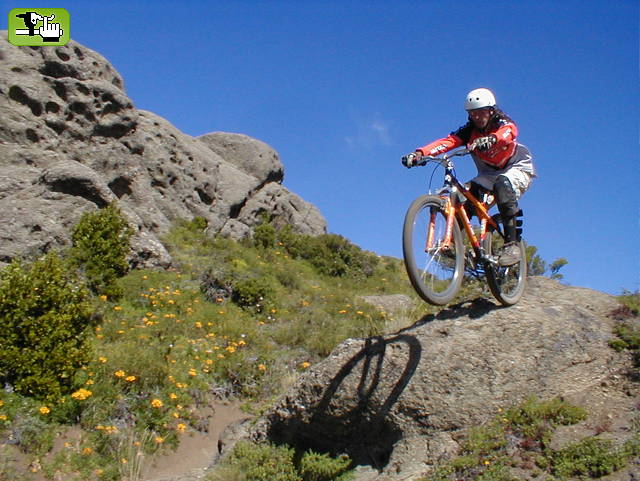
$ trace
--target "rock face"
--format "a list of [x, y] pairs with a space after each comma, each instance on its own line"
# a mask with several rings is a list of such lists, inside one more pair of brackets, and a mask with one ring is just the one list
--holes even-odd
[[158, 238], [177, 219], [206, 218], [211, 234], [223, 233], [237, 238], [250, 235], [252, 228], [260, 222], [265, 211], [283, 223], [291, 223], [294, 230], [313, 235], [326, 233], [326, 222], [319, 210], [282, 186], [283, 166], [276, 152], [267, 144], [240, 134], [214, 133], [195, 138], [182, 133], [165, 120], [147, 111], [137, 110], [125, 92], [123, 79], [101, 55], [73, 41], [62, 47], [16, 47], [8, 44], [6, 30], [0, 33], [0, 222], [4, 226], [0, 238], [0, 264], [25, 253], [45, 251], [54, 246], [68, 244], [72, 227], [84, 212], [117, 201], [135, 231], [133, 265], [167, 265], [171, 260]]
[[431, 464], [456, 452], [458, 447], [454, 434], [463, 428], [479, 424], [496, 415], [498, 409], [512, 405], [534, 393], [544, 400], [557, 396], [579, 399], [591, 390], [596, 389], [621, 370], [622, 357], [608, 346], [614, 321], [607, 316], [618, 305], [612, 296], [585, 289], [567, 287], [545, 278], [531, 278], [525, 295], [519, 304], [510, 308], [502, 308], [482, 299], [448, 309], [435, 316], [428, 316], [412, 326], [394, 334], [368, 339], [352, 339], [344, 342], [326, 359], [307, 372], [246, 434], [254, 440], [268, 439], [322, 452], [347, 453], [360, 464], [380, 470], [383, 474], [361, 478], [393, 480], [416, 479], [429, 470]]

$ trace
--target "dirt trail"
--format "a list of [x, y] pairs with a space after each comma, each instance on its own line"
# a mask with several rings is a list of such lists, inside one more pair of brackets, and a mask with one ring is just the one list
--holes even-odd
[[177, 450], [166, 454], [154, 461], [147, 467], [143, 481], [157, 481], [194, 480], [202, 477], [207, 467], [211, 465], [218, 452], [218, 441], [221, 434], [228, 425], [236, 421], [250, 417], [241, 410], [238, 404], [213, 404], [214, 412], [210, 420], [207, 433], [194, 432], [183, 437]]

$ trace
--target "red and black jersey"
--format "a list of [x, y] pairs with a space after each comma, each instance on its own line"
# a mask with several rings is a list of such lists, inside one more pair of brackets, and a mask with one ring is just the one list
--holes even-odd
[[505, 114], [498, 110], [484, 130], [478, 130], [471, 120], [448, 136], [430, 143], [418, 149], [424, 155], [429, 155], [433, 156], [441, 154], [463, 145], [469, 146], [475, 139], [493, 134], [496, 138], [496, 142], [489, 150], [480, 152], [476, 150], [473, 155], [492, 168], [503, 169], [516, 150], [518, 130], [516, 124]]

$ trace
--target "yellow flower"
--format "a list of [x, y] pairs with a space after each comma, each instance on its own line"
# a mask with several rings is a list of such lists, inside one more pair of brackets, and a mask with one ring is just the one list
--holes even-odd
[[170, 393], [170, 396], [169, 394], [170, 399], [174, 400], [178, 398], [178, 396], [174, 393]]
[[85, 400], [92, 395], [92, 392], [83, 388], [82, 388], [77, 391], [71, 394], [71, 397], [77, 400]]
[[114, 375], [119, 378], [122, 378], [126, 376], [126, 374], [123, 370], [119, 370], [115, 372]]
[[262, 371], [266, 371], [267, 367], [263, 364], [259, 364], [258, 367], [259, 370]]
[[85, 385], [92, 385], [94, 384], [94, 380], [90, 379], [86, 381]]
[[156, 438], [154, 439], [157, 444], [161, 444], [164, 443], [164, 438], [163, 438], [159, 436], [156, 436], [158, 437], [154, 437]]
[[159, 399], [153, 399], [151, 402], [151, 406], [155, 408], [159, 408], [163, 407], [163, 402]]
[[107, 301], [107, 296], [105, 295], [100, 295], [99, 298], [102, 301]]
[[179, 423], [176, 428], [178, 431], [183, 432], [185, 431], [187, 426], [183, 423]]
[[195, 327], [198, 328], [202, 328], [203, 326], [201, 322], [200, 321], [196, 321], [198, 322], [195, 322]]
[[86, 447], [82, 450], [82, 454], [85, 455], [89, 455], [93, 453], [93, 449], [90, 447]]
[[135, 376], [131, 375], [129, 376], [128, 376], [124, 379], [128, 382], [134, 382], [137, 378]]
[[197, 375], [197, 371], [195, 369], [191, 368], [190, 370], [189, 368], [188, 374], [191, 376], [195, 376]]
[[122, 309], [122, 307], [120, 306], [114, 306], [113, 310], [114, 309], [116, 311], [121, 311]]
[[43, 406], [39, 408], [39, 412], [44, 415], [48, 414], [50, 413], [50, 409], [46, 406]]
[[302, 362], [300, 365], [301, 368], [306, 369], [312, 365], [309, 362], [305, 361], [306, 362]]
[[0, 414], [0, 421], [6, 421], [8, 419], [6, 415], [2, 414], [1, 416]]
[[108, 358], [103, 356], [101, 356], [98, 358], [99, 362], [104, 363], [106, 363], [108, 360]]

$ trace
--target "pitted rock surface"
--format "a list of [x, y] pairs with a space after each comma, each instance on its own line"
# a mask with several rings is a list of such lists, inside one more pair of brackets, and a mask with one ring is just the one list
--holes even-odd
[[7, 42], [7, 31], [0, 33], [0, 218], [4, 227], [0, 239], [0, 265], [22, 255], [35, 254], [69, 243], [71, 230], [84, 211], [100, 208], [116, 200], [134, 230], [132, 264], [139, 266], [166, 266], [172, 260], [159, 239], [176, 219], [206, 218], [210, 234], [222, 233], [238, 238], [250, 236], [265, 212], [279, 223], [291, 223], [294, 231], [317, 235], [326, 233], [326, 221], [317, 208], [282, 186], [284, 168], [276, 152], [265, 143], [241, 134], [215, 133], [195, 138], [181, 132], [166, 120], [150, 112], [136, 109], [125, 91], [123, 78], [103, 56], [73, 41], [62, 47], [16, 47]]

